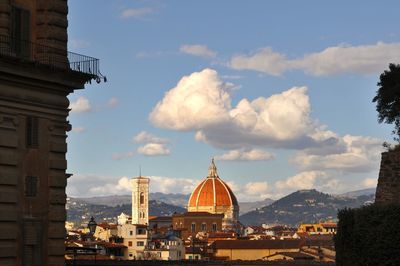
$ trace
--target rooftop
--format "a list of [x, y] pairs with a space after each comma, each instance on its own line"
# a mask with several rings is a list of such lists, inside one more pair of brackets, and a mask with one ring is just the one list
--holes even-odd
[[212, 245], [214, 249], [299, 249], [302, 243], [302, 240], [283, 239], [285, 240], [216, 240]]

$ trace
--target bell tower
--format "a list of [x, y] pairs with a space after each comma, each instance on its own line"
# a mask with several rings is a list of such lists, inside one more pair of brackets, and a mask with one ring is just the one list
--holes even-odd
[[148, 208], [149, 188], [149, 178], [140, 176], [138, 177], [132, 178], [132, 224], [148, 225], [149, 220], [148, 219], [148, 212], [149, 206]]

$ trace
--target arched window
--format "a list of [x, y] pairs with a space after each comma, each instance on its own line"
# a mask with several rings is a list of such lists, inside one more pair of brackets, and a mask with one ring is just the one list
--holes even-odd
[[193, 223], [191, 225], [191, 231], [192, 233], [196, 232], [196, 225], [197, 224]]
[[201, 226], [201, 231], [206, 232], [207, 230], [207, 224], [206, 223], [202, 223]]
[[144, 194], [142, 191], [140, 194], [140, 204], [144, 204]]

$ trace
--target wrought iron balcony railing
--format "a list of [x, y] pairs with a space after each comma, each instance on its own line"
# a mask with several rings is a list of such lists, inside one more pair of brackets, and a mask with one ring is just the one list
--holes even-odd
[[99, 81], [102, 76], [99, 70], [99, 59], [75, 53], [69, 52], [66, 50], [56, 48], [48, 46], [27, 41], [14, 39], [8, 36], [0, 35], [0, 57], [8, 57], [17, 58], [24, 61], [32, 62], [36, 65], [46, 66], [56, 70], [71, 71], [79, 72], [90, 76], [90, 77]]

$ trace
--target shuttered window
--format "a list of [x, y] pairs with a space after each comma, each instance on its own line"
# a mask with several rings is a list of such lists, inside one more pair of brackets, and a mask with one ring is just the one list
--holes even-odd
[[39, 127], [38, 118], [36, 117], [27, 117], [26, 128], [26, 143], [28, 148], [37, 148], [39, 144]]
[[30, 57], [30, 11], [23, 9], [19, 7], [13, 6], [11, 10], [11, 48], [14, 53], [19, 57], [26, 58]]
[[38, 179], [37, 177], [31, 176], [26, 176], [25, 179], [25, 196], [30, 197], [34, 197], [37, 195]]

